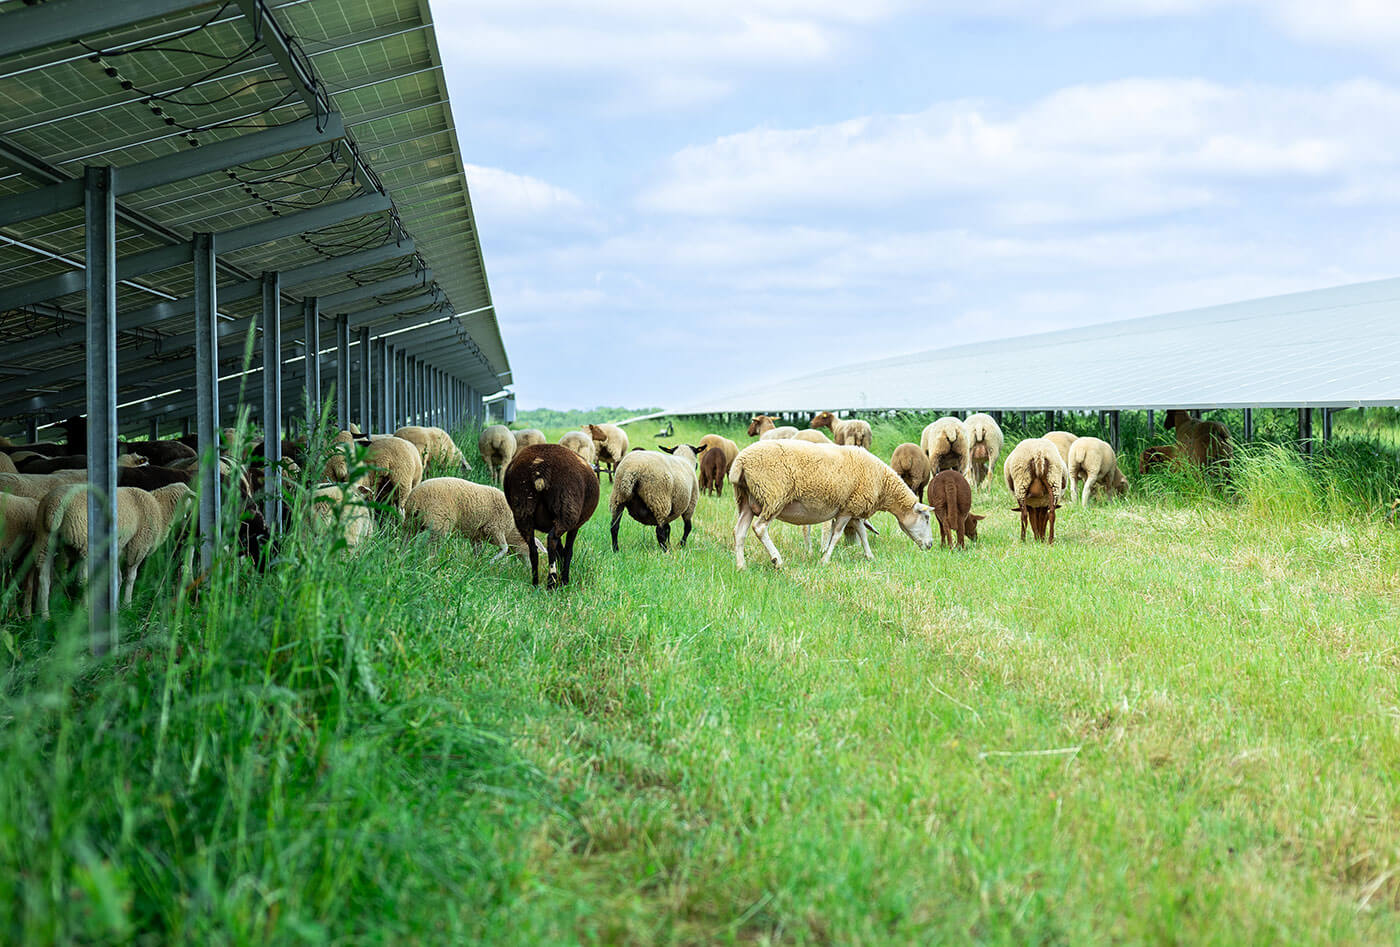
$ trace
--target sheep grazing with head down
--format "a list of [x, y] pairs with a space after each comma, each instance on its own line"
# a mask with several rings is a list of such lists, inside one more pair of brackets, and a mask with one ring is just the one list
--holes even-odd
[[444, 477], [425, 480], [410, 494], [405, 509], [407, 521], [438, 539], [454, 534], [466, 537], [476, 551], [484, 542], [499, 549], [491, 561], [497, 561], [513, 550], [524, 559], [528, 554], [525, 542], [518, 530], [504, 493], [499, 489], [458, 478]]
[[597, 465], [601, 470], [605, 465], [611, 481], [614, 476], [616, 466], [629, 453], [629, 440], [627, 434], [621, 427], [611, 424], [588, 424], [585, 429], [594, 442]]
[[573, 451], [591, 467], [595, 464], [596, 457], [595, 444], [591, 437], [583, 431], [569, 431], [560, 437], [559, 444]]
[[311, 525], [315, 528], [338, 533], [347, 550], [353, 551], [374, 533], [374, 520], [362, 490], [348, 487], [341, 484], [325, 484], [316, 488], [311, 495]]
[[921, 435], [920, 446], [929, 458], [932, 474], [948, 469], [967, 472], [970, 455], [970, 436], [964, 423], [956, 417], [944, 416], [926, 426]]
[[1007, 459], [1004, 469], [1006, 483], [1017, 505], [1012, 508], [1021, 514], [1021, 538], [1024, 542], [1028, 521], [1036, 539], [1054, 543], [1055, 510], [1060, 507], [1067, 480], [1067, 473], [1059, 452], [1053, 443], [1043, 438], [1029, 438], [1018, 443]]
[[575, 539], [579, 529], [593, 515], [598, 503], [600, 490], [598, 477], [574, 452], [560, 445], [542, 444], [524, 448], [513, 460], [504, 477], [504, 492], [519, 534], [526, 540], [532, 571], [532, 583], [538, 585], [538, 551], [534, 539], [536, 530], [545, 531], [548, 562], [547, 590], [568, 583]]
[[968, 417], [965, 423], [970, 439], [970, 461], [971, 483], [973, 487], [980, 489], [992, 483], [995, 466], [1004, 442], [1003, 433], [994, 418], [984, 413], [977, 413]]
[[965, 548], [965, 537], [977, 540], [977, 523], [986, 517], [971, 513], [971, 486], [960, 472], [952, 470], [943, 470], [929, 483], [929, 503], [939, 524], [942, 545], [952, 548], [956, 536], [956, 546], [960, 549]]
[[917, 499], [922, 500], [924, 490], [931, 478], [931, 470], [928, 456], [919, 446], [910, 442], [898, 445], [892, 454], [890, 465], [905, 483], [914, 493]]
[[33, 586], [33, 571], [26, 562], [34, 543], [39, 500], [0, 493], [0, 567], [8, 584], [16, 588], [19, 594], [19, 615], [27, 619], [32, 614]]
[[827, 564], [838, 540], [853, 521], [866, 559], [873, 559], [863, 522], [881, 510], [892, 514], [906, 534], [925, 550], [932, 547], [931, 509], [920, 502], [889, 465], [861, 447], [809, 444], [792, 440], [760, 441], [740, 451], [729, 473], [739, 511], [734, 533], [737, 568], [745, 568], [743, 546], [750, 524], [777, 568], [782, 566], [782, 557], [769, 535], [768, 526], [775, 519], [806, 526], [832, 521], [821, 560]]
[[620, 523], [624, 510], [635, 520], [645, 526], [655, 527], [657, 541], [663, 552], [668, 550], [670, 523], [679, 517], [683, 523], [683, 532], [679, 545], [684, 547], [692, 528], [692, 522], [699, 495], [699, 488], [696, 473], [696, 449], [688, 445], [679, 445], [673, 448], [662, 447], [663, 454], [644, 451], [629, 453], [618, 466], [610, 498], [612, 548], [617, 552]]
[[492, 425], [483, 429], [479, 436], [478, 445], [480, 454], [488, 469], [494, 484], [501, 484], [504, 471], [511, 461], [517, 450], [517, 443], [513, 432], [503, 425]]
[[1064, 431], [1051, 431], [1043, 435], [1043, 439], [1050, 441], [1055, 446], [1059, 453], [1062, 461], [1067, 468], [1069, 459], [1069, 450], [1078, 436], [1072, 433]]
[[395, 431], [394, 435], [414, 444], [419, 450], [425, 471], [434, 463], [460, 473], [470, 472], [470, 467], [460, 449], [447, 431], [438, 426], [404, 426]]
[[1084, 481], [1081, 505], [1088, 506], [1090, 490], [1096, 486], [1102, 491], [1114, 496], [1126, 495], [1128, 482], [1117, 465], [1116, 454], [1111, 445], [1101, 439], [1092, 437], [1079, 437], [1070, 448], [1068, 470], [1070, 501], [1072, 505], [1077, 500], [1080, 481]]
[[516, 439], [517, 449], [519, 449], [536, 444], [546, 443], [547, 439], [542, 431], [532, 428], [518, 430], [513, 432]]
[[836, 444], [858, 446], [869, 450], [873, 442], [873, 435], [869, 424], [862, 420], [856, 419], [840, 420], [830, 411], [822, 411], [815, 415], [809, 424], [812, 429], [827, 427], [832, 431], [832, 438]]
[[794, 426], [776, 426], [773, 417], [766, 415], [757, 415], [751, 419], [747, 432], [749, 437], [757, 437], [762, 440], [773, 439], [788, 439], [796, 436], [798, 429]]
[[1175, 429], [1178, 456], [1191, 463], [1205, 467], [1217, 465], [1227, 467], [1233, 454], [1228, 427], [1220, 422], [1214, 422], [1193, 418], [1184, 410], [1174, 409], [1167, 412], [1165, 426]]
[[735, 441], [717, 434], [710, 433], [703, 436], [700, 440], [698, 446], [706, 449], [717, 448], [722, 452], [725, 459], [725, 467], [726, 471], [738, 453], [739, 449]]
[[1178, 452], [1175, 445], [1157, 445], [1146, 448], [1140, 455], [1138, 469], [1140, 474], [1146, 474], [1156, 467], [1169, 465], [1175, 461]]
[[717, 497], [722, 497], [724, 484], [729, 466], [722, 448], [702, 444], [698, 446], [701, 452], [699, 458], [699, 488], [702, 493], [712, 493]]

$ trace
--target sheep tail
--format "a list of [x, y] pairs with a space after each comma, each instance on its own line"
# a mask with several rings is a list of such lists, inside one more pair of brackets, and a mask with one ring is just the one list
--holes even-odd
[[946, 478], [944, 481], [944, 495], [945, 507], [949, 516], [955, 517], [958, 509], [956, 484], [954, 482], [954, 478]]
[[736, 457], [728, 472], [728, 478], [733, 485], [733, 492], [738, 510], [742, 511], [748, 502], [749, 492], [744, 477], [743, 462], [742, 457]]

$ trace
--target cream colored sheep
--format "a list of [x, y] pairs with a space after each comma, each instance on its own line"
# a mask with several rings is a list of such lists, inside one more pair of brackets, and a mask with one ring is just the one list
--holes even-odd
[[[26, 567], [25, 560], [33, 546], [37, 519], [38, 501], [32, 498], [0, 494], [0, 564], [9, 580], [13, 582], [19, 594], [18, 610], [21, 617], [27, 618], [31, 615], [34, 590], [34, 577], [32, 567]], [[15, 573], [16, 568], [24, 568], [22, 573]]]
[[993, 482], [996, 463], [1004, 443], [1003, 433], [994, 418], [984, 413], [976, 413], [968, 417], [965, 424], [969, 434], [970, 453], [969, 466], [971, 473], [969, 479], [973, 489], [980, 489], [989, 485]]
[[748, 428], [748, 435], [752, 437], [758, 437], [762, 440], [779, 439], [788, 439], [796, 436], [798, 429], [794, 426], [776, 426], [773, 417], [765, 415], [757, 415], [751, 421]]
[[1044, 435], [1044, 439], [1049, 441], [1055, 445], [1061, 457], [1062, 462], [1067, 468], [1069, 457], [1069, 450], [1078, 436], [1072, 433], [1063, 431], [1051, 431]]
[[479, 437], [478, 445], [480, 454], [489, 471], [493, 483], [500, 486], [505, 468], [509, 465], [517, 449], [516, 439], [513, 433], [503, 425], [492, 425], [483, 429]]
[[626, 432], [620, 427], [610, 424], [590, 424], [584, 428], [595, 443], [597, 466], [601, 469], [606, 465], [610, 479], [614, 477], [616, 467], [629, 451], [629, 442]]
[[[130, 605], [137, 573], [145, 560], [168, 536], [173, 526], [187, 518], [193, 508], [193, 492], [184, 483], [175, 483], [150, 492], [134, 487], [120, 487], [117, 491], [117, 543], [122, 579], [122, 601]], [[81, 562], [88, 556], [88, 533], [87, 484], [70, 484], [47, 495], [38, 504], [35, 544], [35, 565], [37, 572], [39, 608], [42, 618], [48, 618], [54, 556], [61, 550], [72, 551]]]
[[810, 422], [810, 427], [814, 429], [822, 427], [826, 427], [832, 430], [832, 438], [836, 444], [859, 446], [869, 450], [873, 442], [873, 436], [870, 426], [866, 421], [857, 419], [839, 420], [831, 411], [822, 411], [815, 415]]
[[571, 431], [562, 435], [558, 443], [573, 451], [591, 467], [595, 464], [596, 452], [594, 442], [588, 434], [582, 431]]
[[618, 538], [621, 518], [624, 510], [634, 519], [645, 526], [655, 527], [657, 540], [662, 550], [667, 552], [671, 522], [679, 517], [683, 522], [683, 534], [679, 545], [684, 547], [692, 528], [692, 522], [699, 495], [695, 449], [688, 445], [678, 445], [672, 452], [660, 453], [637, 451], [628, 453], [618, 465], [609, 501], [611, 518], [611, 534], [614, 551], [619, 551]]
[[792, 439], [811, 443], [824, 444], [832, 443], [832, 440], [820, 431], [809, 429], [798, 430]]
[[538, 429], [529, 428], [514, 431], [518, 449], [535, 444], [547, 443], [547, 439], [543, 432]]
[[926, 426], [921, 435], [920, 446], [929, 458], [932, 476], [945, 469], [957, 470], [966, 476], [970, 459], [970, 438], [967, 428], [960, 419], [946, 415]]
[[365, 462], [372, 470], [363, 481], [377, 502], [392, 505], [401, 515], [408, 496], [423, 480], [423, 464], [417, 448], [407, 441], [393, 436], [373, 440], [366, 449]]
[[924, 489], [928, 484], [932, 476], [929, 458], [919, 445], [907, 442], [897, 446], [892, 454], [890, 465], [921, 502]]
[[1055, 510], [1059, 508], [1067, 482], [1067, 472], [1056, 445], [1046, 438], [1029, 438], [1018, 443], [1006, 460], [1004, 468], [1005, 481], [1016, 503], [1013, 509], [1021, 514], [1021, 537], [1024, 542], [1027, 523], [1031, 525], [1036, 539], [1045, 541], [1048, 525], [1048, 543], [1054, 543]]
[[773, 518], [803, 526], [832, 521], [821, 560], [828, 563], [837, 541], [851, 522], [857, 523], [857, 534], [867, 560], [873, 558], [863, 521], [880, 511], [890, 512], [906, 533], [924, 550], [932, 548], [931, 508], [919, 502], [891, 467], [864, 449], [848, 446], [808, 444], [797, 440], [760, 441], [739, 452], [728, 476], [735, 489], [738, 512], [734, 535], [737, 568], [745, 568], [743, 542], [750, 525], [778, 568], [783, 560], [767, 531]]
[[465, 473], [469, 471], [470, 467], [460, 449], [447, 431], [438, 426], [407, 426], [399, 428], [394, 435], [413, 443], [419, 450], [425, 471], [434, 463], [455, 468], [458, 472]]
[[87, 477], [87, 470], [66, 470], [48, 474], [0, 474], [0, 493], [40, 500], [55, 488], [85, 481]]
[[18, 472], [16, 466], [9, 455], [0, 451], [0, 473], [5, 473], [14, 474]]
[[739, 452], [739, 448], [735, 441], [723, 436], [711, 433], [703, 436], [700, 440], [698, 446], [706, 448], [721, 448], [724, 458], [724, 467], [726, 472]]
[[374, 521], [371, 510], [361, 491], [338, 484], [324, 484], [314, 490], [311, 499], [312, 523], [322, 529], [337, 532], [349, 551], [353, 551], [374, 533]]
[[497, 561], [513, 550], [523, 558], [528, 557], [528, 548], [517, 528], [504, 494], [500, 489], [453, 477], [425, 479], [410, 495], [406, 505], [406, 516], [420, 531], [429, 531], [435, 540], [451, 534], [467, 537], [475, 551], [484, 542], [499, 549], [491, 561]]
[[1117, 465], [1116, 455], [1111, 445], [1101, 439], [1092, 437], [1079, 437], [1070, 447], [1068, 464], [1069, 492], [1071, 505], [1076, 501], [1079, 481], [1083, 481], [1082, 505], [1088, 506], [1090, 490], [1096, 485], [1111, 495], [1121, 495], [1127, 492], [1128, 482]]

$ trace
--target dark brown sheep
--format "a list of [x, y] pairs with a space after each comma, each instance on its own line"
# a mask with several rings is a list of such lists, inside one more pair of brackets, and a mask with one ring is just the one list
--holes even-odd
[[1140, 455], [1138, 468], [1140, 474], [1145, 474], [1155, 467], [1169, 465], [1176, 457], [1178, 452], [1176, 447], [1171, 445], [1148, 446]]
[[959, 471], [943, 470], [928, 485], [928, 498], [940, 527], [942, 544], [951, 548], [956, 534], [956, 546], [961, 549], [965, 547], [965, 537], [977, 540], [977, 524], [984, 516], [971, 514], [971, 485]]
[[[131, 453], [143, 455], [152, 465], [166, 466], [178, 460], [197, 458], [197, 450], [177, 440], [137, 441], [117, 441], [117, 453]], [[71, 417], [60, 425], [67, 433], [68, 454], [88, 454], [88, 431], [86, 417]]]
[[1189, 462], [1201, 466], [1227, 466], [1233, 454], [1228, 427], [1220, 422], [1206, 421], [1191, 417], [1186, 410], [1174, 409], [1167, 412], [1165, 426], [1175, 429], [1177, 444], [1177, 455]]
[[727, 477], [728, 465], [724, 450], [720, 448], [702, 444], [700, 448], [699, 465], [699, 485], [701, 492], [709, 493], [722, 498], [724, 483]]
[[538, 585], [538, 546], [534, 540], [536, 531], [545, 531], [548, 562], [547, 589], [568, 584], [574, 544], [578, 530], [593, 515], [599, 500], [599, 482], [590, 467], [571, 449], [555, 444], [535, 444], [518, 451], [504, 472], [503, 489], [518, 531], [526, 541], [529, 552], [533, 585]]

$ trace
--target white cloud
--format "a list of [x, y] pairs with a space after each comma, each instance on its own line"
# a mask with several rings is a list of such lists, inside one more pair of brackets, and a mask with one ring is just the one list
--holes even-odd
[[908, 208], [912, 203], [971, 203], [990, 219], [1017, 224], [1131, 218], [1234, 203], [1238, 186], [1269, 179], [1354, 191], [1367, 179], [1392, 177], [1400, 168], [1400, 90], [1367, 81], [1344, 82], [1318, 91], [1259, 86], [1226, 86], [1202, 80], [1130, 79], [1063, 89], [1019, 110], [971, 101], [941, 103], [919, 113], [868, 117], [802, 129], [756, 129], [681, 150], [669, 160], [664, 178], [639, 197], [642, 209], [702, 216], [760, 216], [816, 207]]
[[544, 218], [576, 213], [584, 209], [585, 203], [569, 191], [534, 177], [513, 173], [501, 169], [468, 164], [465, 169], [474, 210], [477, 216], [494, 226], [507, 225], [531, 218]]

